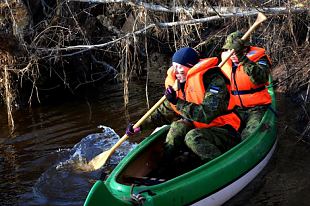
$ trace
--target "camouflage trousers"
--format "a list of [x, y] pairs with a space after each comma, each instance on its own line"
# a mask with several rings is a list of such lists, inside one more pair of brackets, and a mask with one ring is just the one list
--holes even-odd
[[244, 123], [244, 128], [241, 133], [241, 140], [243, 140], [245, 139], [255, 131], [258, 127], [265, 113], [268, 108], [268, 106], [256, 106], [256, 107], [244, 109], [240, 108], [237, 110], [240, 115], [242, 120]]
[[240, 142], [240, 137], [236, 131], [232, 128], [226, 127], [196, 128], [189, 122], [185, 120], [180, 120], [172, 123], [166, 139], [166, 149], [168, 153], [176, 153], [176, 151], [190, 151], [197, 155], [204, 161], [208, 161], [220, 155], [226, 151]]

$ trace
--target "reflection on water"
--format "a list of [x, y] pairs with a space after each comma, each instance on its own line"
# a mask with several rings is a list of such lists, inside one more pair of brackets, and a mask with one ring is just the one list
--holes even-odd
[[[102, 132], [102, 128], [98, 128], [99, 125], [105, 125], [114, 129], [116, 133], [123, 135], [126, 127], [129, 121], [135, 121], [147, 111], [144, 94], [145, 84], [133, 85], [129, 98], [130, 102], [128, 109], [129, 116], [125, 116], [125, 109], [123, 105], [123, 91], [121, 85], [111, 85], [107, 86], [97, 93], [96, 97], [68, 102], [61, 102], [51, 105], [22, 110], [14, 113], [15, 117], [15, 129], [14, 133], [10, 135], [6, 121], [6, 115], [3, 107], [0, 110], [0, 188], [1, 196], [0, 205], [80, 205], [86, 198], [87, 191], [89, 191], [94, 180], [99, 178], [100, 174], [82, 172], [69, 167], [64, 163], [76, 158], [82, 157], [86, 159], [90, 158], [104, 149], [104, 145], [107, 138]], [[116, 164], [130, 148], [120, 148], [118, 156], [112, 156], [112, 162], [109, 164]], [[110, 134], [109, 143], [112, 144], [119, 138]], [[96, 143], [94, 146], [89, 142], [86, 146], [87, 141], [92, 141]], [[152, 96], [156, 100], [157, 96]]]
[[[135, 122], [147, 111], [145, 97], [145, 84], [131, 86], [129, 101], [128, 117], [123, 106], [122, 88], [118, 85], [111, 85], [105, 88], [94, 98], [77, 101], [67, 102], [15, 112], [16, 131], [11, 135], [9, 135], [4, 108], [0, 109], [0, 186], [1, 198], [0, 205], [82, 205], [91, 186], [101, 175], [101, 171], [85, 172], [76, 168], [76, 162], [80, 163], [91, 158], [116, 142], [119, 137], [112, 130], [106, 129], [109, 127], [114, 129], [117, 134], [123, 135], [128, 121]], [[280, 115], [279, 122], [279, 143], [271, 162], [254, 181], [232, 200], [225, 204], [226, 206], [247, 205], [282, 205], [286, 206], [295, 205], [308, 205], [310, 188], [310, 163], [309, 146], [296, 139], [297, 134], [291, 130], [284, 130], [284, 125], [294, 124], [296, 120], [295, 106], [289, 104], [289, 100], [281, 97], [278, 101]], [[132, 147], [132, 143], [125, 143], [118, 152], [112, 156], [110, 164], [115, 165]], [[149, 88], [151, 105], [162, 96], [163, 92], [159, 87]], [[98, 128], [99, 125], [106, 125], [106, 128]], [[106, 136], [102, 129], [110, 132]]]
[[309, 206], [310, 178], [310, 167], [308, 166], [310, 163], [310, 146], [297, 139], [299, 135], [297, 131], [293, 129], [298, 123], [298, 115], [297, 111], [300, 106], [292, 104], [289, 98], [285, 97], [278, 93], [277, 98], [277, 103], [279, 116], [278, 123], [278, 144], [275, 152], [268, 165], [258, 177], [234, 198], [224, 206], [236, 206], [240, 205], [253, 206], [272, 206], [276, 205], [283, 206]]

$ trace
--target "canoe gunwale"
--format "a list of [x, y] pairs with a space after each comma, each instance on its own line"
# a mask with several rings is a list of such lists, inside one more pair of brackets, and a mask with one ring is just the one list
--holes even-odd
[[[208, 169], [214, 165], [217, 165], [219, 161], [223, 161], [223, 159], [228, 159], [234, 154], [232, 153], [238, 152], [249, 140], [250, 142], [250, 138], [248, 138], [243, 141], [220, 156], [192, 170], [191, 171], [178, 176], [170, 180], [168, 180], [159, 184], [166, 184], [176, 180], [185, 176], [191, 175], [197, 171]], [[141, 150], [146, 149], [146, 147], [156, 141], [157, 137], [166, 132], [167, 132], [170, 127], [171, 126], [167, 125], [160, 130], [154, 133], [151, 136], [147, 137], [151, 139], [147, 140], [143, 140], [137, 147], [141, 147], [142, 148], [137, 148], [127, 155], [131, 157], [126, 159], [128, 160], [127, 161], [123, 161], [123, 164], [118, 166], [120, 169], [117, 173], [113, 174], [113, 176], [118, 177], [120, 174], [132, 160], [136, 158], [141, 152]], [[266, 150], [267, 151], [265, 155], [260, 158], [261, 159], [257, 161], [257, 164], [264, 158], [271, 149], [276, 141], [276, 137]], [[264, 126], [262, 124], [253, 134], [252, 136], [260, 136], [260, 131], [263, 129], [260, 129]], [[262, 120], [263, 121], [265, 125], [266, 120], [269, 116], [265, 115]], [[154, 185], [150, 186], [146, 186], [151, 189], [156, 189], [157, 185]], [[247, 170], [250, 170], [257, 165], [254, 163], [252, 167]], [[269, 115], [273, 115], [274, 114], [270, 111], [265, 111], [271, 114], [269, 114]], [[245, 171], [240, 175], [247, 173], [247, 171]], [[117, 178], [113, 179], [116, 180]], [[271, 126], [270, 129], [272, 128]]]
[[[219, 197], [223, 198], [223, 193], [224, 193], [225, 196], [225, 191], [222, 190], [227, 190], [227, 188], [234, 184], [241, 184], [236, 182], [240, 181], [245, 183], [240, 187], [240, 185], [237, 191], [236, 189], [230, 191], [234, 191], [235, 194], [230, 196], [233, 196], [239, 192], [248, 185], [248, 183], [252, 181], [264, 168], [268, 163], [274, 152], [277, 144], [277, 138], [274, 144], [268, 153], [260, 162], [247, 172], [239, 177], [239, 178], [228, 183], [211, 194], [209, 194], [203, 197], [199, 200], [196, 200], [192, 203], [189, 204], [192, 206], [197, 206], [214, 205], [218, 205], [218, 203], [214, 203], [215, 199], [220, 199], [216, 196], [221, 196]], [[242, 179], [246, 179], [246, 177], [249, 173], [251, 177], [247, 177], [250, 178], [244, 182]], [[232, 197], [229, 197], [225, 200], [221, 200], [223, 203], [229, 200]], [[258, 171], [253, 171], [257, 168]]]
[[[143, 205], [147, 206], [170, 205], [190, 205], [188, 204], [200, 205], [194, 203], [214, 195], [245, 176], [264, 161], [266, 157], [268, 160], [258, 173], [262, 170], [269, 160], [267, 157], [272, 155], [277, 142], [276, 131], [276, 118], [275, 113], [268, 109], [263, 117], [260, 125], [252, 135], [220, 156], [188, 172], [174, 178], [158, 184], [149, 186], [142, 185], [136, 186], [132, 189], [130, 185], [125, 185], [118, 182], [118, 178], [130, 163], [144, 150], [165, 133], [166, 133], [171, 126], [165, 126], [145, 139], [121, 161], [117, 167], [113, 170], [108, 179], [104, 183], [114, 197], [122, 201], [126, 206], [131, 191], [136, 194], [142, 191], [148, 190], [152, 191], [155, 195], [142, 194], [146, 200]], [[275, 109], [275, 98], [273, 88], [268, 88], [273, 100], [271, 106]], [[194, 188], [188, 191], [188, 187]], [[258, 174], [255, 174], [251, 181]], [[203, 190], [196, 188], [201, 188], [203, 185]], [[228, 200], [231, 196], [223, 202], [221, 204]], [[214, 204], [207, 204], [210, 206]], [[105, 201], [103, 199], [101, 203]]]
[[[192, 176], [197, 176], [201, 175], [202, 171], [208, 171], [214, 167], [218, 167], [218, 162], [226, 162], [225, 159], [231, 159], [230, 157], [234, 155], [234, 153], [239, 153], [240, 149], [249, 143], [251, 140], [250, 138], [245, 140], [233, 148], [222, 155], [207, 163], [198, 167], [191, 171], [187, 173], [181, 175], [175, 178], [159, 184], [150, 186], [136, 186], [134, 192], [138, 193], [143, 190], [150, 190], [156, 194], [155, 197], [162, 194], [162, 188], [172, 188], [177, 184], [181, 187], [186, 187], [187, 183], [190, 181]], [[150, 142], [156, 140], [157, 136], [163, 133], [170, 128], [168, 126], [149, 137], [151, 140], [145, 140], [145, 143], [141, 144], [139, 149], [136, 150], [129, 154], [129, 158], [120, 165], [118, 170], [111, 176], [115, 177], [106, 182], [106, 184], [110, 184], [111, 190], [121, 187], [123, 187], [125, 193], [130, 190], [130, 186], [122, 185], [116, 182], [116, 178], [122, 171], [126, 166], [127, 163], [130, 163], [130, 160], [140, 153], [139, 151], [147, 147]], [[277, 138], [273, 138], [268, 147], [265, 147], [265, 151], [263, 155], [253, 164], [241, 173], [238, 173], [235, 177], [230, 179], [230, 181], [223, 181], [226, 183], [221, 185], [223, 186], [217, 188], [211, 192], [206, 193], [204, 196], [209, 196], [220, 190], [243, 176], [247, 173], [263, 160], [275, 144]], [[267, 131], [261, 132], [263, 126], [260, 126], [253, 135], [257, 137], [266, 135], [262, 134]], [[275, 117], [271, 117], [268, 122], [273, 122]], [[267, 121], [267, 115], [265, 115], [262, 121]], [[269, 131], [273, 129], [273, 125], [270, 125]], [[266, 112], [271, 114], [269, 115], [273, 115], [270, 110]], [[198, 201], [196, 199], [191, 202]], [[204, 197], [201, 196], [199, 199]], [[148, 198], [153, 198], [152, 196]]]

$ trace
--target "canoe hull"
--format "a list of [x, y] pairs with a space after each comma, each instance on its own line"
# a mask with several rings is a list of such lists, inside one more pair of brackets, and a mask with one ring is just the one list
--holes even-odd
[[227, 201], [233, 197], [238, 193], [254, 179], [263, 169], [267, 164], [272, 156], [276, 147], [276, 143], [275, 143], [271, 150], [263, 160], [251, 170], [243, 176], [238, 179], [231, 184], [217, 192], [203, 199], [196, 202], [196, 203], [192, 204], [192, 206], [207, 206], [205, 205], [212, 206], [216, 206], [224, 204]]
[[[272, 110], [267, 110], [257, 130], [249, 137], [236, 146], [220, 156], [190, 171], [176, 177], [160, 183], [151, 185], [138, 185], [133, 182], [127, 182], [126, 177], [144, 178], [152, 169], [157, 167], [153, 164], [159, 158], [166, 133], [169, 129], [169, 126], [164, 127], [144, 140], [119, 163], [104, 183], [99, 180], [94, 186], [89, 194], [84, 206], [108, 205], [119, 206], [132, 205], [131, 201], [147, 206], [158, 206], [167, 205], [171, 206], [194, 205], [206, 205], [210, 206], [215, 205], [221, 205], [239, 192], [265, 167], [272, 155], [275, 149], [277, 140], [276, 135], [276, 117]], [[275, 108], [275, 101], [273, 92], [270, 88], [270, 92], [273, 98], [273, 108]]]

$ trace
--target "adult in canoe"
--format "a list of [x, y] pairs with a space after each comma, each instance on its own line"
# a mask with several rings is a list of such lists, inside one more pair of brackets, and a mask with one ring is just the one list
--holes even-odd
[[[199, 59], [199, 55], [197, 51], [189, 47], [185, 47], [176, 51], [172, 58], [172, 66], [168, 69], [165, 84], [166, 88], [165, 95], [167, 100], [141, 125], [141, 128], [149, 127], [156, 127], [165, 124], [171, 124], [171, 127], [167, 135], [165, 145], [165, 154], [166, 159], [177, 157], [183, 154], [193, 153], [199, 157], [202, 161], [208, 161], [218, 156], [240, 142], [239, 131], [241, 122], [239, 117], [234, 111], [234, 106], [229, 90], [230, 83], [228, 79], [221, 70], [217, 66], [218, 58], [211, 58]], [[135, 134], [131, 124], [127, 128], [127, 134], [131, 135]], [[171, 86], [177, 81], [179, 90], [175, 91]], [[169, 164], [174, 161], [168, 160]]]
[[270, 59], [263, 48], [251, 46], [250, 42], [246, 40], [241, 40], [243, 33], [239, 31], [237, 31], [230, 34], [227, 38], [223, 47], [222, 48], [228, 51], [224, 51], [221, 56], [223, 60], [233, 48], [234, 49], [234, 53], [226, 63], [221, 68], [224, 73], [229, 77], [231, 84], [232, 95], [238, 107], [238, 113], [240, 114], [245, 125], [241, 135], [242, 141], [256, 130], [264, 114], [270, 105], [272, 100], [267, 88], [270, 73], [271, 63]]
[[[105, 181], [98, 180], [89, 193], [84, 205], [89, 206], [105, 205], [122, 206], [138, 205], [151, 206], [171, 205], [180, 206], [188, 205], [199, 206], [205, 205], [212, 206], [221, 205], [231, 198], [244, 188], [249, 182], [259, 174], [269, 161], [275, 149], [277, 140], [276, 135], [276, 118], [274, 114], [271, 110], [267, 110], [257, 129], [245, 140], [218, 157], [200, 166], [168, 178], [160, 175], [156, 176], [156, 172], [160, 167], [159, 163], [163, 157], [163, 151], [167, 134], [171, 127], [168, 125], [161, 128], [145, 139], [121, 161]], [[152, 112], [163, 103], [167, 96], [163, 96], [132, 128], [138, 128]], [[257, 26], [267, 19], [262, 13], [259, 13], [255, 22], [241, 39], [246, 39]], [[119, 143], [114, 146], [106, 153], [99, 155], [99, 163], [104, 163], [108, 154], [110, 155], [121, 143], [127, 139], [128, 135], [124, 135], [119, 141]], [[275, 109], [275, 95], [272, 87], [267, 88], [272, 96], [272, 105]], [[190, 74], [196, 65], [190, 69], [186, 77], [185, 90], [190, 78]], [[196, 79], [198, 84], [204, 83], [203, 75]], [[229, 56], [218, 65], [221, 67], [234, 51], [231, 51]], [[171, 107], [170, 112], [173, 106], [168, 101], [166, 108]], [[176, 100], [176, 107], [177, 109], [180, 100]], [[191, 87], [191, 91], [198, 91]], [[164, 115], [159, 114], [159, 119]], [[179, 91], [175, 92], [178, 96]], [[207, 92], [209, 87], [204, 91]], [[170, 93], [174, 91], [166, 91]], [[130, 132], [134, 133], [133, 129]]]

